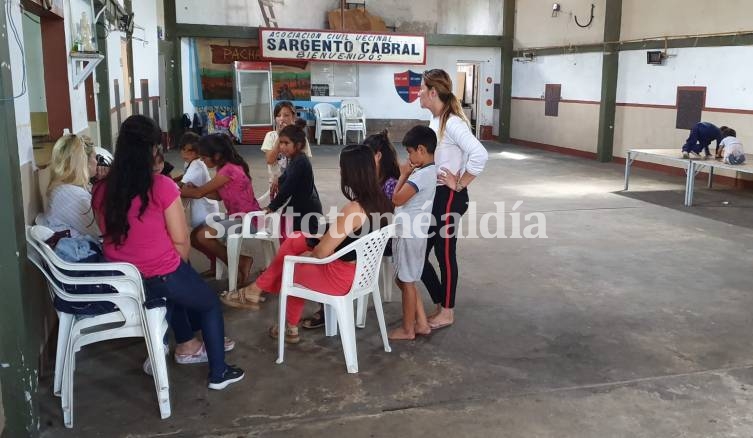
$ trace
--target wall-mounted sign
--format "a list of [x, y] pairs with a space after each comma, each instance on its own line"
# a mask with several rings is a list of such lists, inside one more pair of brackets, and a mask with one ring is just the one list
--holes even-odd
[[262, 58], [266, 60], [296, 60], [305, 61], [382, 63], [424, 65], [426, 60], [426, 46], [425, 37], [421, 35], [412, 35], [346, 32], [319, 30], [306, 30], [267, 28], [259, 28], [259, 38]]
[[418, 98], [422, 80], [422, 74], [409, 70], [402, 72], [394, 73], [394, 82], [395, 88], [399, 96], [407, 103], [411, 103]]
[[328, 96], [330, 95], [329, 84], [311, 84], [311, 95], [314, 96]]
[[210, 44], [211, 54], [211, 60], [213, 64], [231, 64], [236, 61], [260, 61], [261, 59], [258, 47], [248, 46], [220, 45]]

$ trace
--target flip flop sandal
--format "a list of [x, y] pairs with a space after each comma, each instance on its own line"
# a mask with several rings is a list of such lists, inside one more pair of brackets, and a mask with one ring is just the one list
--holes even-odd
[[[301, 339], [298, 331], [298, 327], [286, 327], [285, 334], [285, 342], [291, 344], [295, 344], [299, 343]], [[279, 339], [279, 327], [276, 325], [274, 325], [269, 328], [268, 332], [269, 336], [275, 339]]]
[[429, 325], [432, 331], [440, 329], [451, 326], [455, 323], [453, 322], [444, 322], [446, 323], [435, 324], [429, 323]]
[[320, 328], [325, 326], [325, 319], [323, 311], [316, 311], [312, 317], [304, 319], [301, 324], [301, 327], [305, 329], [315, 329]]
[[245, 301], [242, 301], [241, 293], [237, 290], [233, 291], [226, 291], [221, 294], [220, 299], [222, 303], [230, 307], [258, 311], [260, 307], [258, 302], [253, 302], [246, 298]]

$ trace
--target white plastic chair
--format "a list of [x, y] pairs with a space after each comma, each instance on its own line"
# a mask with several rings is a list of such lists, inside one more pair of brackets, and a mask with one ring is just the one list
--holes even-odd
[[[276, 232], [280, 230], [281, 216], [276, 213], [267, 215], [262, 211], [257, 211], [244, 214], [241, 232], [228, 235], [226, 243], [228, 264], [226, 268], [218, 259], [216, 271], [216, 279], [221, 280], [224, 276], [224, 270], [227, 269], [228, 285], [228, 290], [232, 291], [238, 288], [238, 268], [240, 257], [243, 252], [244, 240], [250, 239], [261, 244], [264, 269], [268, 266], [274, 258], [279, 248], [279, 239]], [[251, 233], [250, 227], [256, 217], [258, 222], [263, 221], [263, 225], [255, 233]], [[269, 199], [269, 191], [257, 199], [260, 203]]]
[[[381, 261], [387, 242], [395, 233], [395, 225], [392, 224], [364, 236], [342, 249], [324, 259], [296, 256], [285, 256], [279, 304], [279, 322], [278, 355], [277, 364], [283, 363], [284, 355], [284, 337], [287, 297], [294, 296], [324, 304], [325, 312], [325, 331], [327, 336], [337, 335], [339, 325], [345, 360], [348, 373], [358, 373], [358, 365], [353, 308], [353, 301], [373, 293], [375, 306], [385, 352], [391, 352], [388, 339], [377, 279], [379, 275]], [[351, 290], [344, 296], [335, 296], [302, 287], [293, 282], [296, 264], [327, 264], [352, 251], [357, 251], [356, 270]]]
[[[274, 230], [279, 230], [280, 224], [280, 215], [276, 213], [266, 215], [263, 211], [247, 213], [243, 218], [242, 231], [228, 236], [227, 243], [228, 265], [228, 290], [232, 291], [237, 288], [238, 268], [240, 258], [244, 239], [252, 239], [262, 245], [263, 263], [264, 269], [268, 266], [274, 258], [279, 248], [279, 239]], [[250, 233], [250, 227], [254, 218], [262, 218], [258, 221], [263, 221], [264, 226], [255, 233]]]
[[314, 106], [314, 110], [316, 122], [316, 127], [315, 136], [317, 144], [321, 144], [321, 137], [322, 131], [329, 130], [333, 131], [335, 143], [339, 143], [342, 133], [341, 119], [336, 108], [332, 105], [328, 103], [319, 103]]
[[[151, 363], [161, 418], [169, 418], [171, 413], [169, 386], [163, 339], [168, 327], [166, 319], [166, 308], [162, 306], [148, 309], [144, 306], [145, 298], [142, 280], [139, 272], [133, 265], [125, 263], [68, 263], [59, 258], [45, 242], [54, 233], [44, 226], [34, 226], [27, 229], [28, 257], [39, 269], [46, 278], [51, 297], [56, 296], [70, 302], [109, 302], [118, 306], [115, 311], [99, 315], [83, 317], [68, 313], [57, 311], [60, 322], [58, 334], [53, 392], [60, 396], [65, 426], [69, 428], [73, 426], [73, 397], [75, 362], [75, 355], [82, 347], [99, 341], [130, 337], [144, 337]], [[70, 294], [63, 287], [75, 285], [106, 285], [116, 289], [117, 293], [87, 294]], [[84, 277], [70, 277], [65, 272], [82, 271], [94, 276]], [[110, 275], [114, 271], [123, 275]], [[101, 275], [94, 274], [102, 271]]]
[[[253, 239], [262, 243], [261, 247], [263, 259], [264, 267], [268, 266], [273, 259], [279, 247], [279, 239], [274, 238], [274, 226], [279, 223], [279, 219], [268, 216], [264, 218], [264, 227], [253, 234], [249, 230], [254, 217], [265, 217], [264, 212], [258, 211], [249, 213], [244, 217], [242, 229], [241, 233], [235, 233], [228, 236], [226, 243], [228, 263], [229, 266], [224, 265], [220, 260], [217, 260], [215, 277], [216, 280], [221, 280], [227, 276], [229, 285], [228, 290], [233, 290], [237, 289], [238, 267], [240, 257], [244, 249], [244, 235], [248, 239]], [[269, 191], [267, 191], [256, 200], [261, 203], [269, 199]]]
[[[392, 294], [394, 279], [394, 270], [391, 256], [385, 256], [382, 258], [379, 277], [379, 290], [383, 302], [393, 302]], [[367, 311], [369, 299], [367, 294], [357, 300], [356, 325], [359, 328], [365, 328]]]
[[340, 112], [342, 135], [342, 144], [346, 144], [347, 135], [348, 131], [356, 131], [358, 134], [357, 141], [360, 141], [362, 135], [365, 140], [366, 136], [366, 121], [364, 113], [358, 102], [355, 100], [350, 99], [342, 101], [339, 112]]

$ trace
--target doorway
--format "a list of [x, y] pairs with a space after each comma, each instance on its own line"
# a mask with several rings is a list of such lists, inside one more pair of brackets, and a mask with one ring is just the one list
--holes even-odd
[[458, 61], [456, 65], [456, 75], [453, 93], [457, 96], [461, 103], [466, 116], [471, 123], [471, 130], [478, 139], [479, 136], [479, 125], [478, 121], [480, 108], [478, 100], [479, 90], [480, 85], [479, 81], [480, 75], [480, 62], [476, 61]]

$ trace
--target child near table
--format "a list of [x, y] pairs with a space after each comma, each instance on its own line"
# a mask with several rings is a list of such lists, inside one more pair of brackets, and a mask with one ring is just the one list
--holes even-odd
[[726, 136], [720, 144], [720, 148], [717, 151], [717, 158], [722, 159], [724, 163], [734, 165], [743, 164], [746, 160], [746, 159], [742, 143], [736, 136], [736, 130], [729, 128], [726, 132]]

